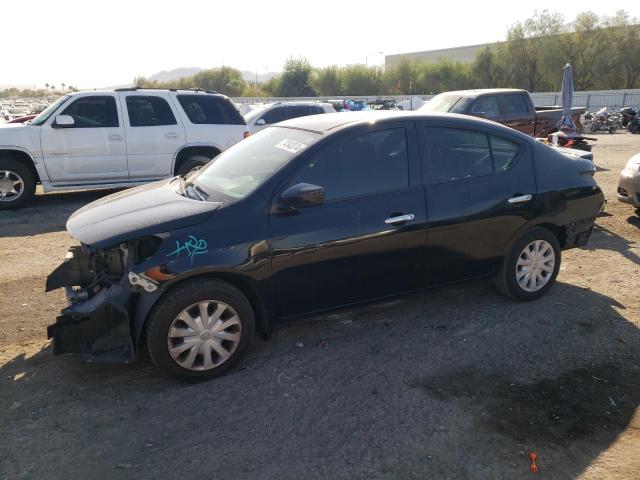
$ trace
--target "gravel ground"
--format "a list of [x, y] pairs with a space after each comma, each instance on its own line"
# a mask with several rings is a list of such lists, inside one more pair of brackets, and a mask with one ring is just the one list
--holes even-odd
[[105, 192], [39, 195], [32, 205], [17, 212], [0, 212], [0, 479], [202, 478], [331, 479], [479, 478], [513, 479], [530, 477], [528, 453], [538, 452], [539, 478], [637, 479], [640, 471], [640, 300], [640, 221], [633, 209], [614, 200], [618, 173], [630, 156], [640, 151], [640, 136], [601, 134], [594, 150], [599, 171], [596, 176], [609, 201], [587, 248], [565, 251], [558, 283], [545, 298], [529, 304], [513, 303], [499, 296], [487, 282], [473, 282], [302, 320], [279, 328], [268, 342], [257, 339], [244, 365], [222, 378], [196, 386], [177, 383], [158, 374], [146, 355], [131, 366], [86, 364], [72, 357], [54, 357], [44, 331], [65, 302], [61, 292], [43, 294], [44, 279], [74, 242], [63, 229], [68, 214]]

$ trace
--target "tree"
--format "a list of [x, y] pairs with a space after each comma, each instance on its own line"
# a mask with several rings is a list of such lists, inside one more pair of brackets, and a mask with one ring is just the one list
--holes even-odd
[[628, 89], [640, 87], [640, 27], [638, 26], [639, 20], [636, 18], [630, 18], [627, 12], [620, 10], [612, 17], [605, 20], [605, 23], [611, 35], [610, 42], [617, 47], [611, 50], [612, 59], [612, 66], [608, 72], [608, 76], [607, 88], [626, 88]]
[[341, 79], [341, 75], [342, 69], [335, 65], [320, 69], [318, 69], [312, 83], [313, 87], [318, 94], [328, 96], [342, 95], [343, 91]]
[[63, 92], [65, 91], [65, 83], [61, 83], [61, 87]]
[[574, 81], [576, 90], [586, 90], [594, 88], [599, 80], [598, 76], [609, 69], [612, 63], [613, 56], [606, 54], [611, 48], [611, 40], [610, 31], [605, 29], [598, 16], [591, 12], [579, 13], [569, 28], [572, 30], [563, 36], [562, 48], [567, 60], [574, 67]]
[[344, 67], [341, 71], [343, 94], [358, 96], [377, 94], [382, 94], [382, 72], [380, 68], [375, 66], [369, 67], [362, 65], [351, 65]]
[[505, 79], [515, 87], [524, 88], [533, 92], [546, 85], [544, 61], [545, 55], [551, 52], [558, 40], [557, 36], [563, 31], [564, 19], [560, 13], [551, 13], [545, 10], [541, 13], [536, 12], [534, 16], [522, 22], [518, 22], [508, 31], [507, 40], [499, 48], [499, 54], [502, 63], [505, 67]]
[[[192, 83], [191, 87], [195, 87], [207, 90], [212, 90], [230, 96], [240, 96], [245, 89], [246, 84], [240, 71], [234, 68], [224, 66], [220, 68], [204, 70], [197, 73], [192, 77], [186, 77], [191, 79]], [[184, 88], [188, 88], [190, 85], [179, 85]]]
[[311, 97], [316, 96], [316, 92], [312, 86], [313, 76], [313, 68], [305, 58], [301, 58], [295, 59], [291, 58], [286, 61], [282, 75], [280, 76], [276, 90], [276, 95], [286, 97]]
[[504, 70], [496, 54], [490, 47], [486, 47], [478, 53], [471, 68], [471, 73], [473, 86], [481, 88], [489, 85], [496, 86], [500, 86], [504, 77]]
[[49, 89], [50, 85], [49, 83], [45, 83], [45, 86], [47, 90]]

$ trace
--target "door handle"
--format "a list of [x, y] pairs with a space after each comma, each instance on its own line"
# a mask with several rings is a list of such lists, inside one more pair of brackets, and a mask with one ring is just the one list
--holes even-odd
[[532, 199], [532, 195], [530, 194], [526, 194], [528, 195], [524, 195], [513, 197], [508, 199], [508, 203], [513, 204], [519, 204], [528, 202]]
[[168, 132], [164, 134], [167, 139], [176, 139], [177, 137], [177, 133], [171, 132]]
[[402, 215], [388, 218], [385, 220], [385, 224], [396, 224], [403, 223], [414, 220], [415, 217], [414, 214], [406, 214]]
[[118, 135], [108, 135], [108, 140], [111, 141], [121, 141], [123, 140], [122, 136]]

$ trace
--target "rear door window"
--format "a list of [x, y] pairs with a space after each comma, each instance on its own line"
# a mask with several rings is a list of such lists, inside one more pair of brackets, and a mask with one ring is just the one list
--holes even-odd
[[69, 105], [61, 114], [71, 116], [74, 120], [74, 128], [106, 128], [119, 126], [118, 114], [115, 100], [113, 96], [89, 96], [79, 98]]
[[225, 124], [244, 125], [245, 121], [238, 111], [228, 99], [220, 96], [200, 94], [178, 94], [177, 99], [191, 122], [195, 124]]
[[491, 95], [492, 96], [483, 96], [476, 99], [471, 109], [471, 113], [483, 113], [487, 117], [496, 117], [500, 115], [500, 111], [498, 106], [498, 102], [495, 96]]
[[506, 95], [500, 95], [498, 99], [501, 114], [505, 116], [518, 115], [526, 116], [529, 113], [528, 108], [528, 104], [523, 94], [508, 94]]
[[425, 182], [440, 183], [489, 175], [506, 171], [514, 164], [522, 150], [521, 146], [517, 143], [499, 136], [465, 129], [441, 127], [425, 127], [429, 146], [428, 156], [431, 168], [429, 173], [430, 179], [425, 178]]
[[439, 183], [493, 174], [493, 168], [490, 144], [486, 134], [469, 130], [451, 128], [429, 127], [427, 131], [430, 146], [429, 155], [431, 162], [431, 173], [434, 183]]
[[512, 165], [519, 153], [520, 147], [515, 143], [494, 135], [490, 135], [490, 139], [495, 169], [496, 172], [506, 171]]
[[159, 126], [168, 125], [176, 125], [177, 123], [169, 105], [165, 99], [155, 96], [126, 96], [126, 103], [130, 126], [135, 127]]

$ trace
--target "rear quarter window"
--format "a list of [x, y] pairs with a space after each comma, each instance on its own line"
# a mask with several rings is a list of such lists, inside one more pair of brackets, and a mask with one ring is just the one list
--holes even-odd
[[180, 104], [190, 121], [195, 124], [222, 124], [245, 125], [245, 121], [233, 104], [227, 98], [211, 95], [189, 94], [178, 94], [177, 98]]

